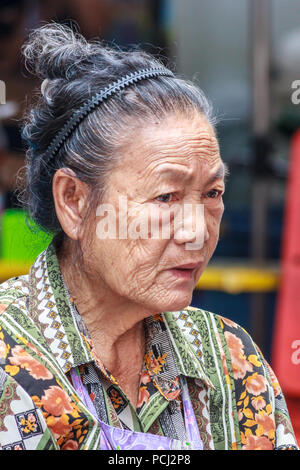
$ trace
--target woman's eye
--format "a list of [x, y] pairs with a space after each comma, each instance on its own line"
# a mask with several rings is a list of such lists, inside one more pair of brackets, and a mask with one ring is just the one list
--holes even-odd
[[214, 190], [212, 190], [207, 193], [207, 197], [212, 198], [217, 198], [221, 193], [221, 191], [213, 189]]
[[160, 201], [161, 202], [167, 203], [171, 202], [173, 197], [173, 193], [165, 193], [167, 194], [163, 194], [157, 197], [156, 200]]

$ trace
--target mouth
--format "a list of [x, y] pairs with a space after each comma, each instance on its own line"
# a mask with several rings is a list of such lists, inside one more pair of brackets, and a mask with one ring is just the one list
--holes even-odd
[[182, 279], [193, 279], [194, 276], [196, 271], [200, 268], [204, 261], [203, 259], [202, 261], [195, 263], [191, 263], [182, 265], [169, 269], [170, 272], [175, 276]]
[[202, 260], [196, 263], [191, 263], [178, 266], [172, 269], [178, 269], [189, 270], [193, 270], [200, 267], [202, 264], [204, 260]]

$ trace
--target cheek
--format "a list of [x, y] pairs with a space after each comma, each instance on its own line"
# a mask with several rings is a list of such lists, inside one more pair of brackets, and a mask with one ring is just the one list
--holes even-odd
[[97, 248], [102, 254], [104, 264], [110, 263], [110, 265], [118, 259], [119, 270], [125, 273], [132, 272], [132, 276], [140, 269], [147, 268], [151, 265], [153, 271], [159, 263], [168, 241], [164, 239], [153, 239], [152, 229], [157, 226], [155, 222], [157, 215], [151, 206], [135, 203], [128, 201], [125, 204], [122, 199], [118, 204], [114, 204], [109, 212], [107, 205], [102, 205], [102, 213], [98, 212], [96, 233], [97, 243], [96, 241]]
[[161, 265], [161, 261], [164, 251], [161, 241], [150, 240], [121, 240], [107, 241], [101, 251], [101, 269], [108, 281], [110, 285], [116, 285], [123, 286], [125, 293], [144, 290], [154, 284]]
[[206, 217], [206, 221], [209, 233], [213, 238], [218, 237], [219, 233], [220, 225], [222, 217], [224, 211], [224, 207], [223, 202], [221, 203], [217, 205], [219, 206], [208, 208]]
[[[156, 295], [159, 284], [159, 275], [163, 250], [161, 244], [154, 240], [149, 240], [124, 240], [118, 241], [118, 257], [116, 273], [117, 283], [115, 279], [111, 279], [108, 283], [115, 291], [126, 298], [134, 299], [151, 297], [155, 291]], [[116, 256], [116, 249], [113, 255]]]
[[169, 240], [168, 238], [163, 238], [161, 235], [161, 221], [159, 216], [160, 212], [156, 209], [154, 210], [152, 204], [145, 204], [141, 205], [135, 205], [135, 207], [130, 206], [127, 215], [127, 236], [124, 249], [127, 253], [127, 257], [131, 260], [131, 264], [135, 264], [141, 268], [145, 265], [146, 267], [151, 266], [153, 270], [159, 265]]

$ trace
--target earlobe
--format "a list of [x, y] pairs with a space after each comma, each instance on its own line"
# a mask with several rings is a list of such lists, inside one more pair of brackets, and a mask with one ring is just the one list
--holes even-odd
[[82, 223], [87, 194], [87, 185], [81, 181], [71, 169], [67, 168], [58, 169], [54, 175], [52, 187], [56, 213], [59, 221], [64, 232], [73, 240], [78, 240], [80, 232], [81, 223]]

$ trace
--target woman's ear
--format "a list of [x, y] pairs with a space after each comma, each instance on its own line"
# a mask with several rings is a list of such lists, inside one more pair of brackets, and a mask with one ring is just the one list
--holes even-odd
[[62, 168], [57, 170], [53, 178], [52, 188], [56, 214], [63, 230], [70, 239], [77, 240], [80, 238], [80, 231], [85, 209], [88, 192], [88, 185], [80, 180], [75, 174], [74, 171], [68, 168]]

